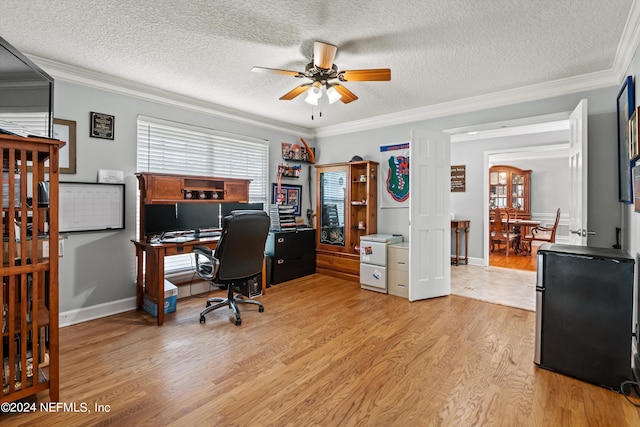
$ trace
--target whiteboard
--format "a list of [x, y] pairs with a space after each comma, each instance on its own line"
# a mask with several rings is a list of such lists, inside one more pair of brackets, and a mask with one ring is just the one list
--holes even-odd
[[73, 182], [59, 182], [59, 232], [115, 230], [124, 228], [124, 211], [125, 191], [124, 184], [116, 184]]

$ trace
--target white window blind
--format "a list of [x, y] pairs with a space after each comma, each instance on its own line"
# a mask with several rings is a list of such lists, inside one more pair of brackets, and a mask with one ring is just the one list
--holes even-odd
[[[269, 150], [268, 141], [164, 120], [139, 116], [137, 123], [137, 171], [142, 172], [149, 172], [250, 179], [249, 202], [261, 202], [268, 207], [268, 154]], [[165, 260], [165, 273], [171, 273], [192, 269], [191, 255], [169, 256]], [[136, 228], [139, 235], [140, 224], [136, 223]], [[140, 208], [138, 196], [138, 213]]]

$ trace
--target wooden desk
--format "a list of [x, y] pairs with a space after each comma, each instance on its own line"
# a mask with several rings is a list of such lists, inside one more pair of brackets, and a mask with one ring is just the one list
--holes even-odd
[[[195, 246], [205, 246], [215, 250], [219, 237], [214, 238], [205, 238], [182, 243], [152, 243], [136, 240], [132, 240], [135, 246], [137, 262], [136, 293], [136, 300], [137, 310], [142, 310], [144, 296], [156, 303], [158, 308], [157, 323], [158, 327], [164, 323], [164, 258], [168, 256], [192, 253]], [[266, 270], [265, 263], [263, 263], [262, 280], [262, 292], [265, 293], [266, 283]], [[143, 275], [143, 267], [146, 258], [146, 264]]]
[[470, 220], [451, 220], [451, 228], [455, 230], [456, 235], [455, 246], [455, 256], [452, 256], [451, 264], [456, 265], [460, 265], [459, 243], [461, 230], [464, 230], [465, 234], [465, 242], [464, 263], [468, 265], [468, 238], [469, 234]]

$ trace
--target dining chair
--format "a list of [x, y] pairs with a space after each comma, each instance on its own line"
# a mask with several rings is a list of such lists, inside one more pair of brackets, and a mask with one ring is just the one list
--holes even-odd
[[555, 243], [555, 239], [560, 217], [560, 208], [558, 208], [556, 214], [554, 224], [550, 227], [546, 227], [541, 225], [532, 227], [527, 234], [528, 235], [523, 236], [522, 240], [527, 253], [531, 255], [533, 241]]
[[496, 245], [505, 244], [506, 257], [507, 255], [508, 257], [510, 248], [513, 250], [519, 246], [520, 235], [512, 231], [510, 227], [510, 222], [511, 218], [510, 214], [507, 210], [499, 209], [495, 209], [493, 212], [493, 230], [491, 233], [491, 252], [495, 250]]

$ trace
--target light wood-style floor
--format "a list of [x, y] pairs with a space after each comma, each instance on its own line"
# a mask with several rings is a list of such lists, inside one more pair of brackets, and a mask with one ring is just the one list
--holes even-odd
[[[266, 312], [260, 313], [253, 307], [244, 308], [242, 326], [235, 326], [230, 310], [222, 309], [208, 315], [206, 324], [198, 323], [198, 312], [205, 306], [202, 298], [179, 299], [177, 313], [167, 315], [164, 326], [156, 328], [154, 319], [145, 313], [131, 312], [61, 328], [61, 401], [67, 404], [86, 404], [91, 413], [38, 413], [0, 415], [0, 425], [63, 426], [343, 426], [640, 426], [640, 412], [620, 394], [534, 366], [534, 312], [453, 296], [416, 302], [360, 289], [358, 284], [316, 274], [272, 287], [262, 298]], [[109, 412], [95, 412], [94, 405], [108, 405]], [[49, 400], [45, 392], [39, 396], [40, 402]]]
[[498, 249], [496, 248], [493, 252], [489, 251], [489, 265], [491, 266], [507, 268], [530, 271], [536, 271], [537, 256], [536, 255], [539, 245], [533, 245], [531, 255], [520, 254], [516, 254], [510, 251], [509, 256], [506, 256], [505, 248]]

